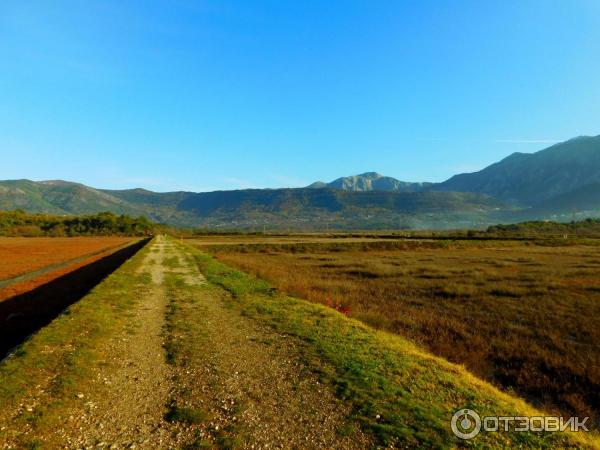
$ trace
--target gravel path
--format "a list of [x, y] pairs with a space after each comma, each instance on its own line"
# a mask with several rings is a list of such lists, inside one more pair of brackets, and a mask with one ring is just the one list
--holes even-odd
[[355, 430], [344, 430], [349, 408], [334, 396], [303, 363], [298, 352], [297, 343], [288, 336], [277, 334], [244, 317], [234, 309], [226, 307], [226, 294], [208, 289], [201, 293], [196, 293], [193, 307], [204, 320], [196, 323], [197, 330], [194, 347], [185, 366], [178, 368], [183, 384], [185, 406], [205, 410], [210, 420], [201, 429], [209, 442], [214, 442], [224, 439], [221, 430], [227, 430], [231, 438], [226, 441], [244, 448], [345, 449], [370, 447], [368, 438]]
[[[300, 343], [244, 316], [225, 291], [206, 282], [186, 247], [160, 236], [154, 240], [138, 270], [138, 275], [147, 274], [148, 282], [137, 286], [136, 296], [140, 299], [129, 312], [128, 325], [100, 345], [91, 366], [94, 376], [77, 386], [75, 406], [53, 410], [63, 419], [61, 424], [40, 439], [53, 448], [79, 449], [83, 448], [140, 449], [202, 448], [362, 449], [370, 447], [370, 439], [346, 423], [349, 407], [334, 396], [303, 363]], [[192, 412], [197, 416], [172, 418], [173, 407]], [[175, 343], [179, 352], [174, 361], [165, 349]]]
[[[336, 398], [329, 388], [319, 383], [318, 377], [302, 363], [300, 344], [291, 337], [275, 333], [272, 329], [244, 316], [227, 293], [221, 289], [207, 284], [178, 291], [174, 301], [177, 306], [176, 317], [181, 317], [184, 324], [179, 340], [185, 355], [181, 363], [175, 365], [175, 375], [179, 382], [174, 392], [178, 405], [201, 412], [205, 419], [197, 431], [205, 443], [224, 447], [306, 449], [361, 449], [370, 447], [370, 440], [359, 431], [348, 426], [346, 418], [350, 411], [347, 405]], [[185, 267], [180, 270], [188, 285], [190, 279], [201, 277], [195, 265], [178, 247], [179, 260]]]
[[113, 338], [101, 353], [109, 356], [99, 364], [102, 368], [89, 392], [81, 392], [82, 399], [85, 403], [85, 413], [70, 420], [77, 426], [64, 430], [66, 445], [85, 448], [96, 447], [119, 448], [177, 448], [187, 439], [184, 433], [174, 424], [165, 420], [170, 392], [172, 375], [166, 361], [163, 346], [163, 334], [165, 322], [166, 291], [163, 285], [165, 267], [163, 263], [170, 245], [159, 235], [138, 272], [150, 272], [152, 282], [144, 299], [135, 310], [131, 319], [131, 326], [120, 335]]

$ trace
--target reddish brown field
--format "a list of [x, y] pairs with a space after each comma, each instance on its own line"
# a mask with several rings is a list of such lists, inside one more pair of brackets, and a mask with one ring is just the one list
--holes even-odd
[[288, 244], [208, 247], [221, 261], [265, 279], [280, 290], [316, 302], [337, 306], [339, 310], [378, 328], [397, 333], [421, 344], [436, 354], [465, 365], [476, 374], [508, 390], [514, 390], [529, 400], [548, 409], [598, 417], [600, 407], [600, 246], [578, 245], [547, 247], [522, 242], [474, 243], [448, 243], [447, 248], [432, 248], [430, 244], [408, 243], [406, 250], [388, 250], [373, 244], [344, 248], [325, 244], [312, 246]]
[[8, 286], [0, 290], [0, 360], [30, 335], [49, 323], [71, 305], [79, 300], [108, 275], [145, 245], [146, 240], [139, 240], [135, 242], [129, 242], [77, 258], [59, 266], [54, 265], [28, 274], [24, 277], [5, 281]]
[[84, 237], [62, 238], [36, 237], [31, 238], [17, 237], [0, 237], [0, 280], [4, 280], [54, 264], [66, 261], [105, 249], [124, 244], [132, 239], [124, 237]]
[[[128, 237], [112, 237], [34, 238], [12, 238], [0, 237], [0, 301], [28, 291], [72, 271], [97, 260], [133, 239]], [[42, 271], [34, 277], [23, 280], [17, 280], [13, 284], [10, 279], [36, 271]], [[3, 281], [8, 283], [2, 288]]]

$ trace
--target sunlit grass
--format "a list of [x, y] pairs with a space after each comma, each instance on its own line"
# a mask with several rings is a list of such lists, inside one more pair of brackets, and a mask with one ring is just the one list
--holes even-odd
[[372, 326], [405, 336], [443, 357], [465, 365], [476, 374], [506, 389], [514, 390], [539, 406], [562, 413], [598, 416], [600, 408], [600, 286], [597, 273], [600, 247], [587, 245], [541, 246], [523, 242], [490, 247], [489, 243], [405, 243], [405, 250], [392, 242], [349, 244], [345, 250], [342, 245], [302, 244], [245, 247], [243, 251], [232, 246], [213, 247], [211, 251], [222, 261], [265, 280], [284, 292], [322, 304], [340, 303], [349, 307], [351, 316]]
[[[535, 415], [541, 413], [521, 401], [498, 391], [490, 385], [476, 378], [462, 368], [435, 357], [403, 338], [384, 332], [378, 332], [356, 320], [349, 319], [329, 308], [289, 297], [270, 290], [265, 282], [230, 268], [199, 252], [196, 259], [208, 280], [229, 290], [237, 301], [233, 303], [244, 315], [269, 324], [280, 332], [295, 336], [306, 343], [303, 351], [309, 366], [318, 367], [323, 381], [333, 386], [339, 396], [353, 405], [353, 415], [366, 431], [373, 433], [381, 444], [394, 444], [404, 447], [424, 447], [447, 448], [466, 445], [484, 448], [548, 448], [585, 447], [584, 437], [564, 434], [504, 433], [488, 433], [469, 443], [455, 439], [449, 428], [449, 419], [455, 410], [467, 406], [484, 414]], [[310, 364], [310, 360], [319, 360], [314, 364]]]

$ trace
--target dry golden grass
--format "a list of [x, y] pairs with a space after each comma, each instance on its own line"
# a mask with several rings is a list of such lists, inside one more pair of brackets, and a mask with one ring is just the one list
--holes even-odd
[[333, 233], [326, 234], [316, 233], [301, 233], [297, 234], [230, 234], [198, 236], [187, 240], [197, 246], [233, 245], [290, 244], [323, 244], [340, 243], [381, 242], [382, 240], [397, 239], [397, 235], [391, 234], [376, 234], [358, 233], [354, 234], [340, 233], [339, 234]]
[[451, 361], [461, 363], [476, 374], [546, 409], [598, 417], [600, 408], [600, 247], [584, 245], [547, 247], [527, 244], [497, 242], [434, 248], [427, 244], [412, 243], [406, 250], [358, 249], [341, 250], [339, 246], [318, 245], [314, 247], [286, 245], [247, 247], [213, 247], [211, 251], [222, 261], [267, 280], [278, 289], [315, 302], [350, 307], [350, 315], [370, 325], [406, 336]]

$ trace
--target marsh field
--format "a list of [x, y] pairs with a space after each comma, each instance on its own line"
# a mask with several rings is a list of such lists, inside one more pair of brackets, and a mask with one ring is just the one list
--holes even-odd
[[549, 412], [600, 417], [600, 241], [522, 240], [505, 240], [397, 239], [392, 236], [343, 238], [311, 235], [303, 236], [204, 236], [188, 242], [212, 254], [224, 263], [268, 281], [275, 288], [291, 295], [327, 305], [374, 327], [406, 337], [437, 355], [463, 365], [472, 372], [505, 390], [518, 395]]

